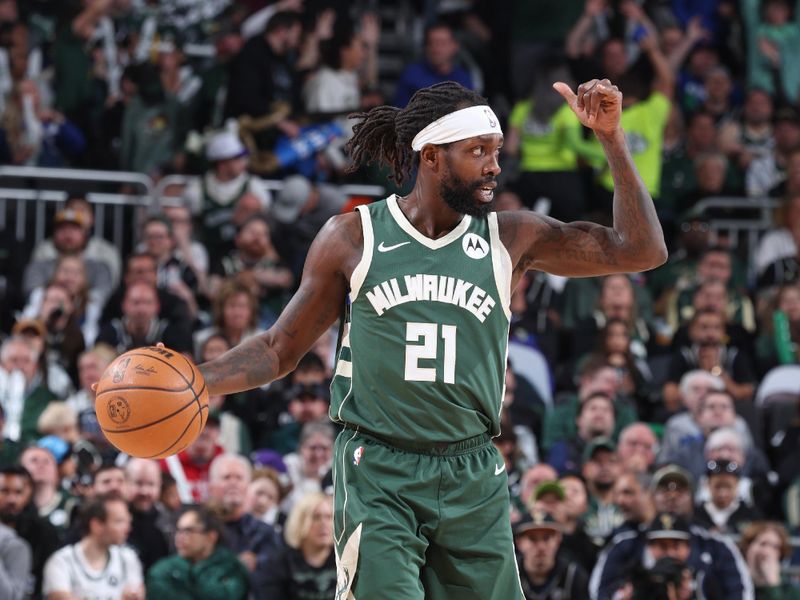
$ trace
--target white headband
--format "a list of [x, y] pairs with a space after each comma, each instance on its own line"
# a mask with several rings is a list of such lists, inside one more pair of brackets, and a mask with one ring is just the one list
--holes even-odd
[[482, 135], [499, 133], [503, 134], [498, 119], [490, 107], [485, 105], [480, 105], [458, 110], [448, 114], [434, 121], [421, 130], [413, 139], [411, 144], [413, 151], [420, 151], [425, 144], [442, 144], [466, 139]]

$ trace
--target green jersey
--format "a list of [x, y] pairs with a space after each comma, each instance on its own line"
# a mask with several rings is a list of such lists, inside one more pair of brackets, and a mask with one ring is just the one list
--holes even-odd
[[359, 207], [364, 241], [363, 254], [351, 277], [349, 301], [333, 382], [330, 415], [333, 420], [399, 441], [445, 442], [464, 439], [484, 433], [499, 434], [499, 417], [504, 389], [510, 309], [511, 260], [499, 237], [496, 213], [481, 220], [467, 216], [450, 232], [437, 240], [426, 237], [409, 222], [398, 205], [396, 195], [382, 201]]

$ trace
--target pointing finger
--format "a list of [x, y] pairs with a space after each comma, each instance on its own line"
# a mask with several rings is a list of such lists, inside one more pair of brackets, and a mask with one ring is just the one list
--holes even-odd
[[563, 82], [557, 82], [553, 84], [553, 88], [560, 94], [571, 107], [575, 107], [577, 100], [577, 96], [567, 84]]

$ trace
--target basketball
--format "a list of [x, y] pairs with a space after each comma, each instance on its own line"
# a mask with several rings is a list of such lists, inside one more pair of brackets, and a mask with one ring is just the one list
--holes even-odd
[[96, 390], [95, 409], [99, 424], [106, 438], [118, 449], [132, 456], [142, 458], [163, 458], [180, 452], [196, 439], [204, 427], [208, 414], [208, 393], [203, 377], [195, 365], [181, 353], [162, 347], [142, 347], [124, 353], [109, 365], [98, 382]]

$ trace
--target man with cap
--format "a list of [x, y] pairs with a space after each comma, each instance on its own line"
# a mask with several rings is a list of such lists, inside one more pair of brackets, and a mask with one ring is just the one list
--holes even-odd
[[588, 509], [584, 516], [584, 529], [597, 546], [602, 547], [608, 537], [616, 527], [622, 523], [622, 516], [613, 501], [613, 486], [622, 471], [622, 464], [613, 441], [607, 437], [597, 437], [587, 444], [583, 453], [582, 472], [589, 495], [589, 504]]
[[339, 213], [348, 199], [338, 186], [327, 184], [314, 184], [303, 175], [292, 175], [284, 179], [282, 188], [274, 200], [270, 213], [276, 222], [274, 240], [280, 253], [289, 260], [295, 274], [299, 274], [312, 241], [328, 219]]
[[[663, 542], [654, 546], [648, 535], [663, 538], [665, 534], [655, 534], [656, 530], [680, 531], [683, 538], [688, 530], [689, 551], [686, 562], [705, 598], [709, 600], [718, 599], [754, 600], [753, 589], [750, 575], [739, 551], [730, 541], [696, 525], [688, 524], [692, 516], [692, 479], [688, 473], [678, 467], [669, 465], [660, 469], [654, 474], [652, 484], [654, 502], [657, 513], [653, 522], [655, 529], [646, 532], [636, 529], [623, 531], [614, 536], [600, 556], [590, 579], [590, 597], [594, 600], [608, 600], [614, 597], [617, 590], [630, 580], [637, 565], [655, 564], [654, 556], [660, 557], [671, 552], [676, 558], [680, 549], [679, 544]], [[670, 515], [669, 523], [660, 519], [665, 513]]]
[[269, 208], [270, 196], [260, 182], [248, 172], [249, 159], [247, 149], [236, 134], [230, 131], [223, 131], [210, 138], [205, 155], [211, 167], [201, 178], [190, 183], [184, 193], [184, 199], [194, 215], [199, 215], [205, 243], [211, 256], [221, 250], [230, 249], [235, 235], [237, 222], [241, 223], [245, 218], [234, 219], [234, 215], [241, 212], [263, 212]]
[[555, 599], [564, 600], [572, 599], [576, 600], [586, 598], [588, 590], [588, 575], [579, 564], [569, 560], [559, 552], [562, 540], [562, 528], [549, 512], [536, 508], [530, 515], [526, 515], [513, 529], [521, 585], [525, 600]]
[[52, 240], [56, 255], [43, 258], [32, 257], [25, 269], [23, 277], [23, 291], [27, 297], [34, 289], [45, 286], [54, 275], [59, 259], [65, 256], [80, 256], [84, 261], [89, 288], [95, 291], [103, 297], [107, 297], [113, 288], [113, 277], [111, 267], [97, 256], [88, 254], [89, 230], [89, 220], [84, 212], [73, 209], [63, 209], [56, 213], [53, 224], [54, 229]]
[[90, 235], [94, 225], [94, 217], [92, 205], [85, 196], [77, 194], [67, 199], [60, 211], [56, 215], [54, 229], [52, 237], [41, 241], [35, 246], [30, 261], [50, 260], [55, 259], [71, 245], [77, 245], [82, 251], [84, 258], [100, 262], [107, 266], [111, 275], [112, 287], [116, 287], [120, 283], [121, 271], [121, 258], [119, 250], [109, 241], [98, 235]]

